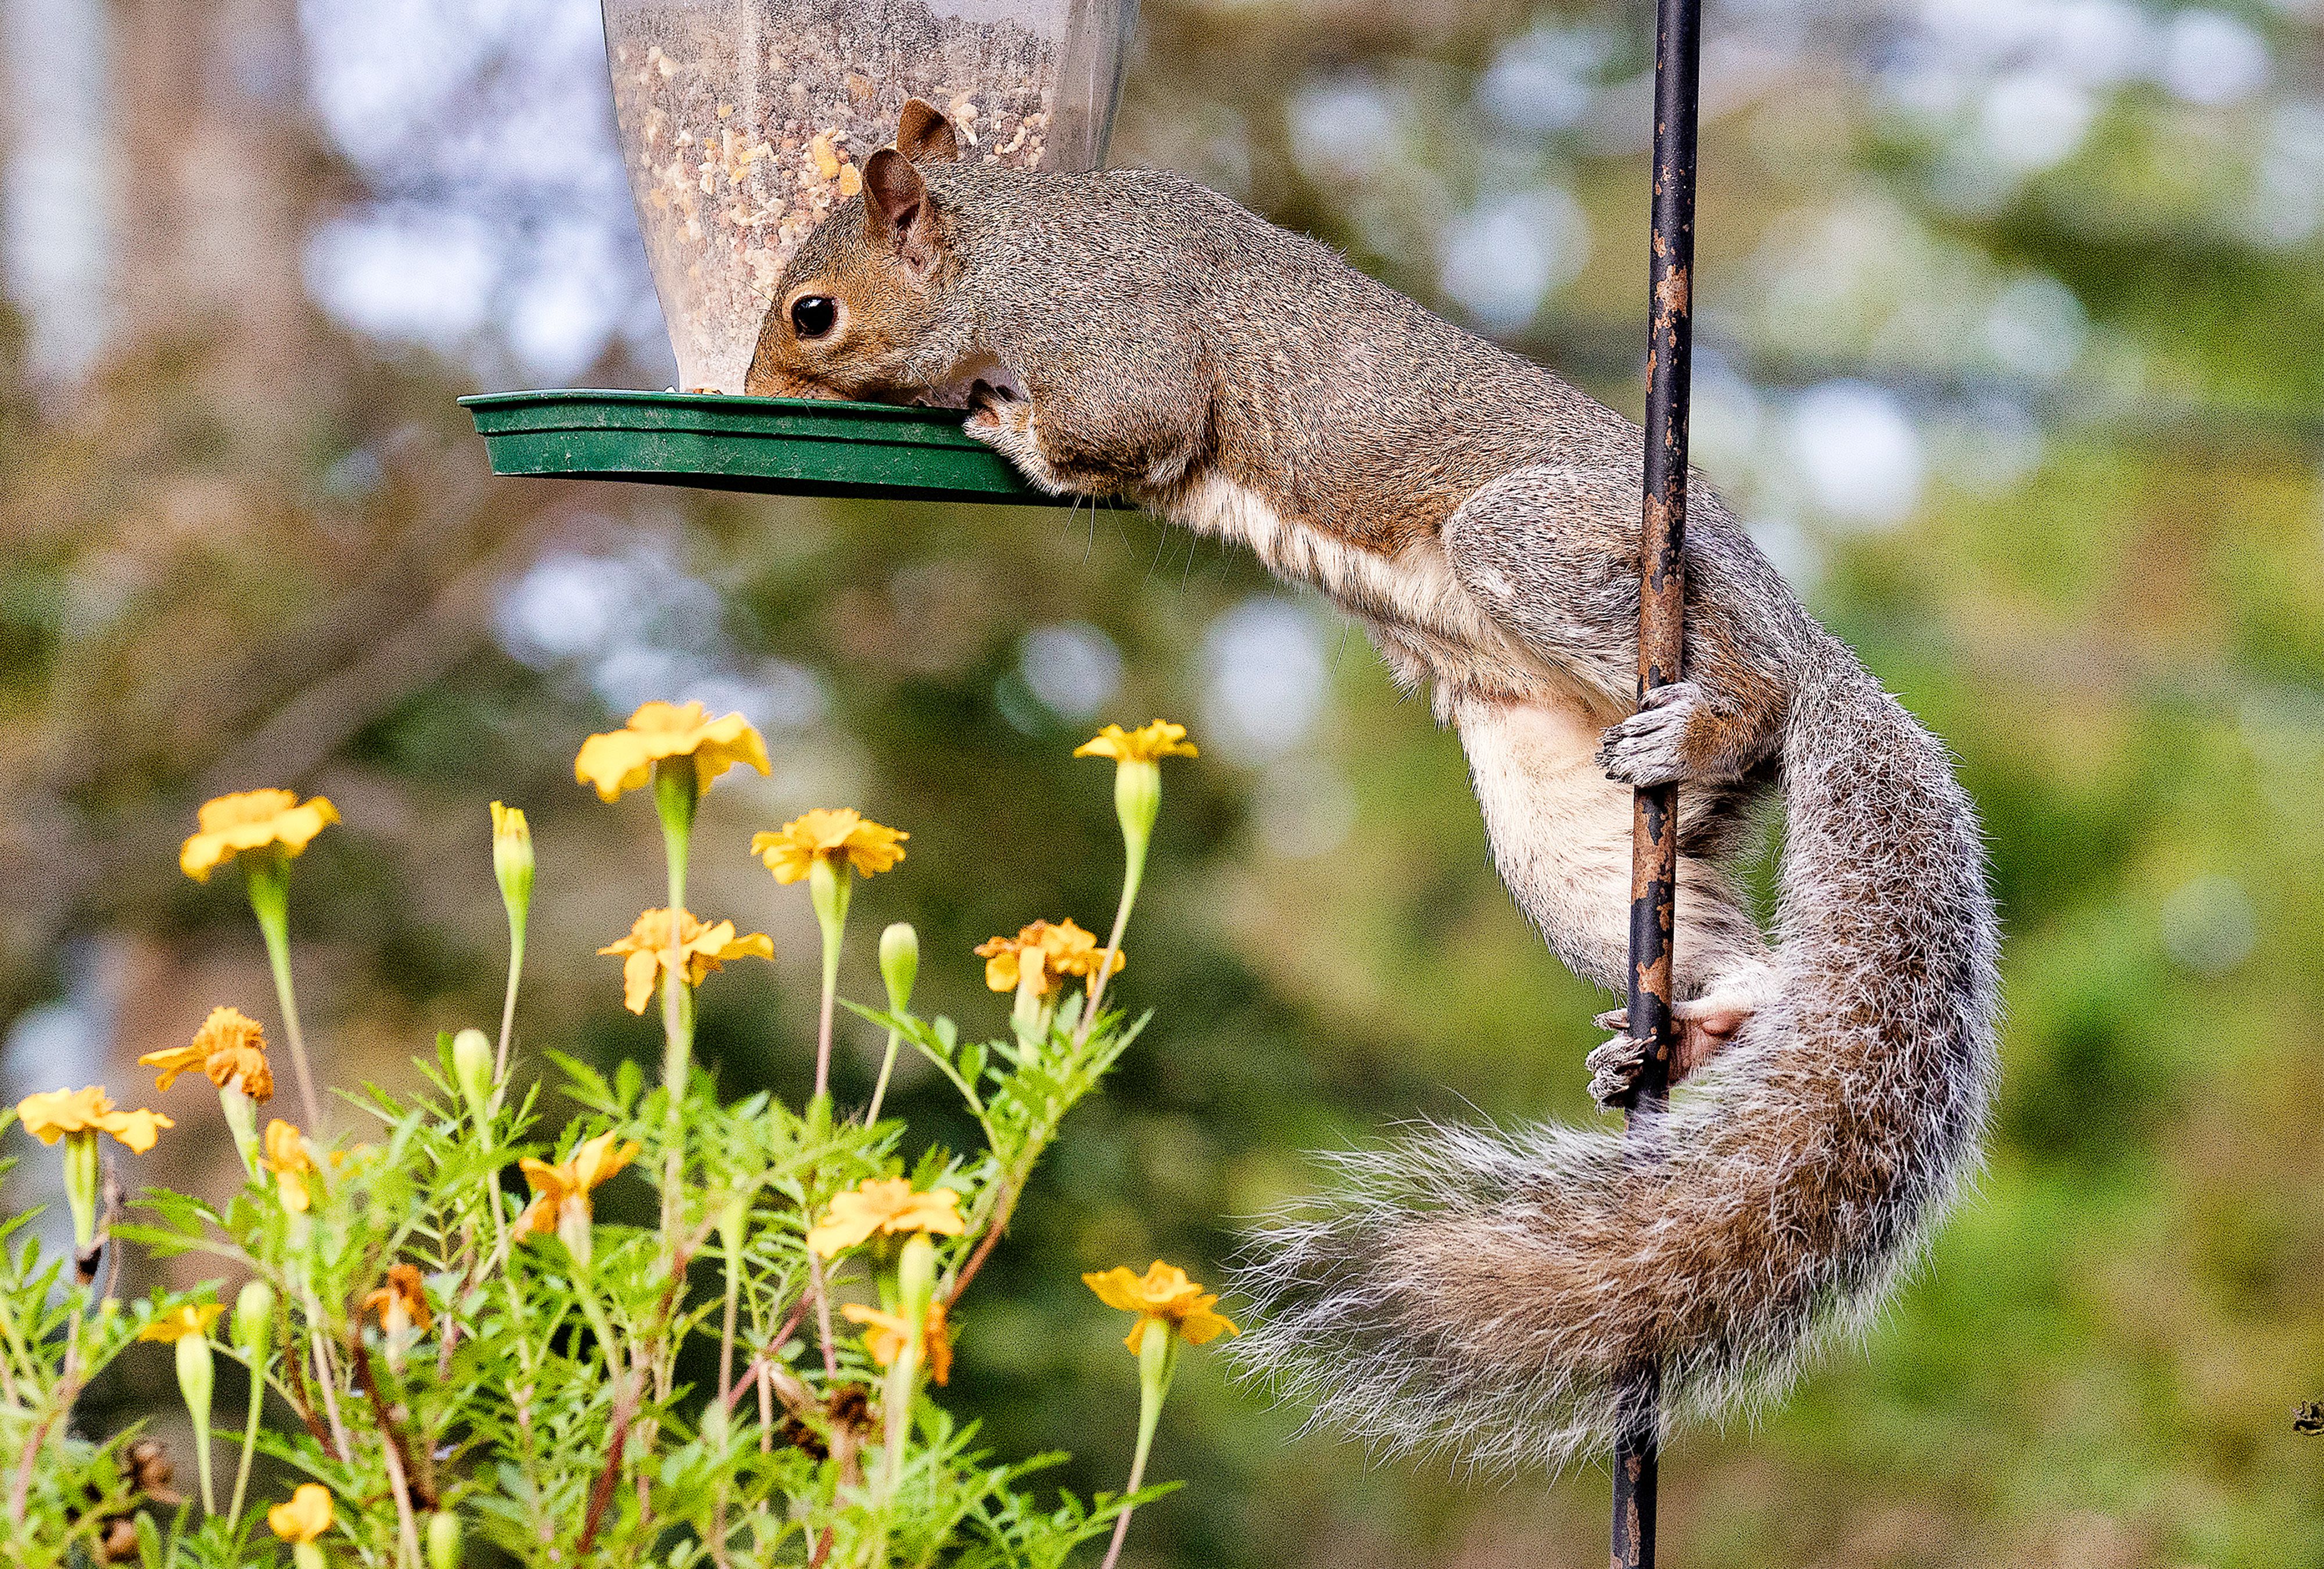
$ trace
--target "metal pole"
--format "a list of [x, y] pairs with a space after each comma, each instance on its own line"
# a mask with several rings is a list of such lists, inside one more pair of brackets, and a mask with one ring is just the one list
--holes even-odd
[[[1638, 693], [1682, 678], [1683, 581], [1700, 41], [1700, 0], [1657, 0], [1647, 401], [1645, 440]], [[1666, 1103], [1674, 1036], [1671, 1011], [1677, 856], [1677, 788], [1667, 785], [1635, 791], [1628, 1033], [1648, 1043], [1647, 1059], [1630, 1112], [1634, 1132]], [[1614, 1569], [1651, 1569], [1655, 1561], [1659, 1369], [1649, 1363], [1636, 1370], [1615, 1454], [1610, 1563]]]

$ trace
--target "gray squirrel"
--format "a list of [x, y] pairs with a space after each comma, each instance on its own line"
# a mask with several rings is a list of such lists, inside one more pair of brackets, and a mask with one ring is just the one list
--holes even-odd
[[[1253, 1235], [1236, 1285], [1258, 1305], [1240, 1360], [1328, 1423], [1388, 1451], [1444, 1451], [1475, 1466], [1563, 1465], [1602, 1453], [1637, 1417], [1644, 1368], [1659, 1368], [1663, 1433], [1778, 1396], [1817, 1345], [1868, 1319], [1974, 1165], [1997, 1075], [1997, 929], [1977, 818], [1943, 750], [1803, 608], [1708, 487], [1696, 488], [1688, 526], [1683, 677], [1635, 704], [1642, 437], [1637, 427], [1533, 364], [1475, 337], [1198, 184], [1160, 171], [1043, 173], [966, 162], [942, 113], [915, 99], [851, 198], [804, 242], [781, 277], [747, 378], [749, 392], [965, 406], [966, 427], [1051, 493], [1122, 497], [1194, 532], [1241, 542], [1279, 577], [1314, 586], [1362, 623], [1397, 678], [1460, 734], [1500, 875], [1558, 955], [1580, 975], [1615, 991], [1625, 984], [1632, 787], [1681, 785], [1674, 1075], [1690, 1086], [1628, 1139], [1609, 1129], [1422, 1129], [1381, 1149], [1334, 1158], [1342, 1190]], [[1787, 811], [1775, 943], [1762, 935], [1732, 874], [1760, 801], [1780, 788]], [[1629, 1102], [1643, 1052], [1620, 1033], [1589, 1056], [1595, 1098]]]

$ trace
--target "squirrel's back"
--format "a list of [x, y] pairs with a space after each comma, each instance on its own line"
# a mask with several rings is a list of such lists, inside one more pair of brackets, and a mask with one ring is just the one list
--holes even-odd
[[[927, 169], [927, 184], [954, 229], [967, 296], [1018, 317], [991, 322], [996, 339], [1038, 344], [1046, 369], [1060, 379], [1112, 375], [1133, 380], [1192, 333], [1204, 356], [1213, 459], [1226, 477], [1276, 492], [1277, 504], [1354, 542], [1388, 550], [1435, 528], [1483, 484], [1526, 465], [1578, 449], [1637, 444], [1636, 427], [1536, 364], [1454, 325], [1354, 268], [1320, 241], [1278, 227], [1181, 174], [1143, 169], [1029, 173], [963, 163]], [[1243, 456], [1264, 453], [1264, 475]]]

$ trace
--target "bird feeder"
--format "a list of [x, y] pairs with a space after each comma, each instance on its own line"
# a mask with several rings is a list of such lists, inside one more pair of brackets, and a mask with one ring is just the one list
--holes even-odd
[[499, 472], [631, 479], [775, 492], [1044, 502], [997, 456], [961, 433], [954, 411], [737, 396], [781, 271], [803, 239], [861, 188], [862, 164], [893, 137], [903, 104], [916, 96], [946, 109], [969, 159], [1003, 167], [1081, 171], [1102, 162], [1136, 14], [1136, 0], [603, 0], [604, 32], [619, 136], [648, 259], [678, 365], [680, 392], [508, 392], [466, 400]]

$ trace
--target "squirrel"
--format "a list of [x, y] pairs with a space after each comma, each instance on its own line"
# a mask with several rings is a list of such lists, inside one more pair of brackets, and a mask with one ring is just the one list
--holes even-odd
[[[1978, 822], [1945, 751], [1804, 608], [1713, 493], [1695, 488], [1687, 531], [1683, 678], [1636, 697], [1642, 440], [1640, 429], [1531, 362], [1463, 331], [1300, 236], [1176, 174], [1133, 168], [1067, 174], [966, 162], [943, 114], [915, 99], [852, 197], [804, 240], [781, 276], [745, 382], [748, 392], [963, 406], [966, 427], [1047, 492], [1122, 498], [1195, 532], [1241, 542], [1280, 577], [1313, 586], [1363, 625], [1405, 690], [1425, 688], [1464, 748], [1499, 872], [1550, 946], [1578, 975], [1618, 992], [1626, 983], [1632, 788], [1681, 787], [1674, 1102], [1638, 1112], [1631, 1132], [1549, 1126], [1513, 1133], [1427, 1125], [1382, 1149], [1332, 1157], [1345, 1188], [1254, 1233], [1235, 1281], [1259, 1310], [1238, 1352], [1245, 1368], [1380, 1452], [1446, 1452], [1474, 1467], [1563, 1466], [1636, 1429], [1656, 1371], [1660, 1435], [1779, 1397], [1813, 1350], [1868, 1319], [1974, 1167], [1997, 1077], [1997, 934]], [[1780, 789], [1786, 811], [1775, 942], [1763, 936], [1734, 874], [1761, 802]], [[1587, 1059], [1600, 1104], [1633, 1102], [1643, 1048], [1620, 1032]]]

